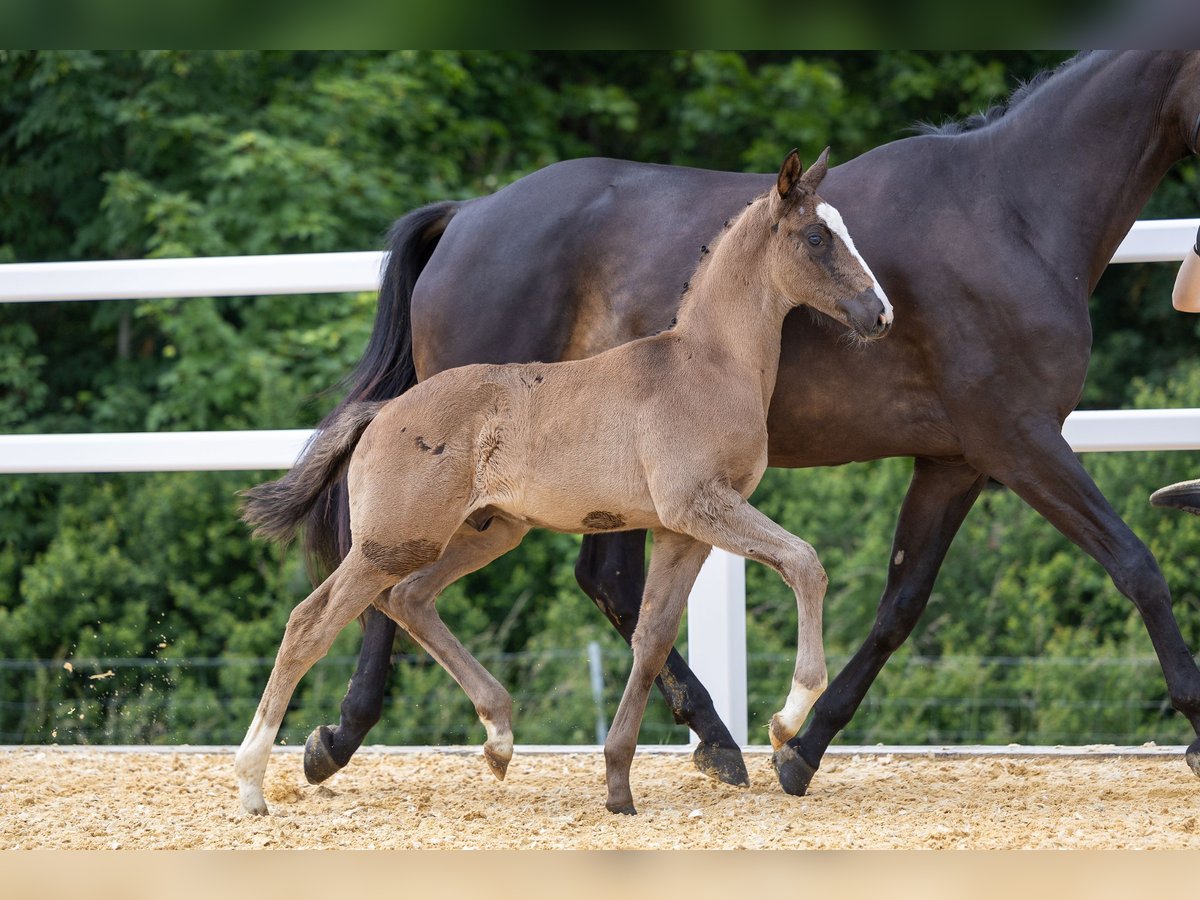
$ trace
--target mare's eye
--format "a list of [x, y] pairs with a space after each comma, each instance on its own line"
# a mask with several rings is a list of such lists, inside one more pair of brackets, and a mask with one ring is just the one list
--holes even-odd
[[809, 234], [807, 238], [809, 244], [814, 247], [818, 247], [822, 245], [823, 239], [819, 233], [814, 232]]

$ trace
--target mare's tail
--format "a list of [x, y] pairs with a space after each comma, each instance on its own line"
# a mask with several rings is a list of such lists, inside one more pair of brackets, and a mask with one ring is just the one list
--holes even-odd
[[[386, 400], [398, 396], [416, 384], [416, 374], [413, 362], [410, 315], [412, 294], [418, 278], [459, 206], [458, 202], [448, 201], [429, 205], [414, 211], [395, 222], [388, 235], [384, 266], [374, 327], [363, 356], [346, 381], [349, 385], [346, 399], [326, 417], [319, 427], [326, 428], [350, 405], [357, 402]], [[315, 585], [320, 583], [339, 563], [350, 549], [349, 510], [344, 479], [336, 478], [311, 502], [303, 530], [303, 546], [310, 577]]]
[[320, 496], [341, 476], [362, 434], [387, 401], [344, 404], [310, 441], [295, 466], [280, 480], [261, 484], [243, 492], [243, 519], [254, 527], [255, 536], [283, 542], [290, 541], [309, 514]]

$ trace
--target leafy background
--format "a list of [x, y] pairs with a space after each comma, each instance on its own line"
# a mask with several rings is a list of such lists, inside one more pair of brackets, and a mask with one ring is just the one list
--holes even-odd
[[[1017, 82], [1064, 58], [1053, 52], [883, 53], [594, 52], [552, 53], [0, 52], [0, 262], [359, 250], [377, 247], [390, 221], [425, 201], [487, 193], [557, 159], [596, 155], [724, 169], [769, 170], [794, 145], [809, 159], [828, 143], [842, 160], [904, 135], [914, 122], [967, 115], [1003, 97]], [[252, 542], [236, 516], [235, 492], [276, 473], [0, 476], [0, 742], [237, 742], [250, 718], [289, 610], [309, 589], [297, 555]], [[1144, 627], [1101, 570], [1004, 489], [986, 490], [952, 548], [923, 622], [888, 667], [842, 740], [852, 742], [1179, 742], [1189, 737], [1186, 723], [1171, 711]], [[364, 348], [375, 301], [369, 294], [0, 305], [0, 430], [17, 433], [283, 428], [311, 425], [338, 399], [336, 385]], [[576, 537], [542, 533], [499, 562], [447, 590], [439, 604], [447, 621], [515, 693], [518, 741], [553, 743], [594, 741], [596, 715], [611, 716], [629, 663], [629, 652], [573, 583]], [[814, 540], [831, 575], [825, 639], [835, 668], [866, 634], [881, 590], [893, 525], [912, 462], [891, 460], [836, 469], [769, 472], [754, 500], [769, 516]], [[1113, 266], [1094, 297], [1095, 351], [1084, 407], [1200, 407], [1197, 321], [1170, 310], [1173, 265]], [[1148, 508], [1150, 490], [1196, 474], [1191, 453], [1086, 456], [1099, 485], [1163, 563], [1188, 644], [1200, 647], [1200, 603], [1196, 590], [1200, 521]], [[419, 649], [401, 641], [388, 707], [371, 740], [404, 743], [478, 742], [483, 733], [462, 693]], [[751, 739], [765, 742], [765, 723], [786, 692], [794, 650], [794, 600], [773, 572], [748, 567]], [[283, 728], [284, 740], [299, 741], [316, 724], [333, 721], [358, 645], [352, 626], [302, 684]], [[1198, 168], [1190, 160], [1170, 173], [1143, 216], [1195, 216]], [[654, 698], [642, 740], [683, 741], [687, 736]], [[589, 688], [587, 656], [599, 651], [606, 687], [599, 704]]]

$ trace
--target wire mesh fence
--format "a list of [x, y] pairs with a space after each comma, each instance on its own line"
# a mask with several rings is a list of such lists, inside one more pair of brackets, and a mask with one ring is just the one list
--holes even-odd
[[[891, 661], [839, 741], [852, 744], [893, 743], [919, 744], [1012, 743], [1054, 744], [1184, 742], [1191, 739], [1188, 723], [1172, 711], [1157, 661], [1152, 657], [1092, 658], [1056, 657], [921, 656], [901, 653]], [[240, 742], [274, 660], [268, 657], [223, 658], [104, 658], [88, 660], [0, 660], [0, 744], [230, 744]], [[589, 744], [600, 742], [619, 701], [629, 664], [629, 651], [590, 646], [507, 653], [479, 653], [480, 660], [514, 693], [514, 733], [522, 743]], [[480, 743], [483, 733], [469, 701], [440, 667], [424, 654], [395, 654], [385, 710], [367, 742], [403, 745]], [[283, 743], [301, 743], [313, 726], [338, 721], [338, 708], [357, 660], [351, 656], [329, 656], [316, 665], [298, 690], [279, 736]], [[760, 653], [749, 656], [750, 743], [767, 742], [766, 723], [784, 700], [794, 659], [784, 654]], [[690, 737], [655, 693], [640, 736], [644, 743], [686, 743]], [[847, 661], [845, 656], [830, 656], [833, 673]]]

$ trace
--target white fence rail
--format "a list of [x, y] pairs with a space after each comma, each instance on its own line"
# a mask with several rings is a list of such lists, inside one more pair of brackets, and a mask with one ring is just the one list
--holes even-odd
[[[377, 290], [382, 253], [357, 252], [295, 255], [0, 265], [0, 303], [336, 293]], [[0, 435], [0, 474], [284, 469], [291, 465], [312, 431], [298, 429], [269, 431], [40, 435]], [[709, 688], [717, 710], [741, 745], [747, 738], [744, 568], [741, 559], [716, 551], [705, 566], [689, 601], [689, 643], [692, 668]], [[1076, 451], [1108, 451], [1200, 449], [1200, 410], [1117, 410], [1073, 413], [1066, 422], [1063, 433]], [[1120, 246], [1112, 262], [1181, 261], [1193, 244], [1200, 219], [1137, 222]]]
[[[289, 469], [314, 431], [308, 429], [198, 432], [0, 435], [0, 474], [104, 473], [174, 471], [264, 470]], [[1200, 449], [1200, 409], [1076, 411], [1069, 416], [1062, 432], [1076, 452], [1113, 452], [1137, 450], [1177, 450]]]

